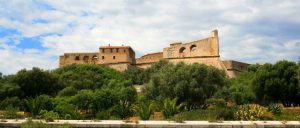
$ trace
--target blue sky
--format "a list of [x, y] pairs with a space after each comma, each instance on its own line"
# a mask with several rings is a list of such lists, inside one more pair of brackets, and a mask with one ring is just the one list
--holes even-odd
[[279, 60], [286, 59], [292, 61], [298, 61], [300, 57], [300, 1], [290, 0], [217, 0], [170, 0], [166, 1], [156, 0], [147, 1], [143, 0], [35, 0], [0, 0], [0, 72], [7, 74], [15, 73], [19, 70], [25, 68], [39, 67], [45, 69], [53, 69], [58, 67], [58, 56], [66, 52], [96, 52], [99, 46], [108, 44], [115, 45], [131, 45], [136, 52], [138, 57], [144, 54], [161, 51], [171, 43], [180, 41], [187, 42], [207, 37], [210, 31], [215, 29], [219, 29], [221, 60], [227, 60], [228, 59], [241, 61], [249, 63], [273, 63]]

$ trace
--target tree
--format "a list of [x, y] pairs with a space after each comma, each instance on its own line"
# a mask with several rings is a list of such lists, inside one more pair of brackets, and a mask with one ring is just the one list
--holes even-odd
[[[159, 66], [163, 67], [151, 76], [149, 84], [146, 85], [145, 90], [145, 96], [149, 99], [160, 101], [162, 103], [163, 100], [167, 98], [178, 98], [179, 103], [186, 102], [189, 108], [198, 108], [205, 104], [205, 100], [213, 96], [216, 91], [226, 85], [228, 81], [224, 71], [215, 68], [211, 66], [200, 64], [187, 65], [182, 63], [175, 65], [168, 63], [163, 64], [169, 66]], [[155, 64], [152, 68], [157, 66]]]
[[31, 97], [25, 100], [26, 106], [27, 106], [27, 110], [33, 115], [33, 117], [37, 116], [40, 112], [40, 111], [44, 109], [46, 110], [50, 110], [52, 106], [51, 100], [49, 96], [43, 95], [39, 96], [38, 96], [34, 98], [31, 98]]
[[265, 64], [258, 68], [256, 75], [253, 81], [253, 87], [256, 97], [259, 101], [259, 102], [264, 104], [268, 104], [272, 102], [280, 102], [285, 106], [290, 106], [293, 104], [298, 104], [299, 102], [297, 95], [298, 94], [300, 90], [297, 78], [297, 67], [296, 63], [283, 60], [284, 61], [279, 61], [275, 64], [274, 65], [270, 64]]
[[107, 85], [111, 80], [121, 81], [125, 80], [123, 74], [117, 71], [106, 66], [100, 65], [68, 65], [58, 69], [54, 71], [59, 77], [59, 82], [64, 88], [69, 87], [71, 87], [77, 90], [77, 91], [85, 89], [89, 89], [94, 90], [101, 88], [103, 85]]
[[43, 94], [52, 95], [54, 96], [56, 93], [60, 88], [60, 85], [59, 87], [57, 76], [47, 71], [44, 71], [38, 68], [34, 68], [31, 70], [25, 70], [25, 69], [18, 72], [14, 77], [12, 83], [13, 83], [17, 84], [20, 88], [21, 92], [20, 97], [35, 97]]
[[231, 85], [229, 88], [230, 95], [230, 99], [232, 99], [238, 105], [249, 103], [254, 101], [255, 99], [255, 95], [252, 89], [252, 82], [255, 76], [255, 70], [251, 70], [247, 72], [244, 72], [240, 74], [236, 77], [232, 79], [231, 80]]
[[0, 74], [0, 80], [1, 80], [3, 76], [1, 75], [3, 75], [1, 71]]
[[132, 68], [130, 68], [124, 72], [125, 77], [131, 79], [133, 83], [133, 84], [140, 85], [145, 84], [143, 83], [147, 81], [147, 75], [145, 70], [140, 68], [134, 67]]

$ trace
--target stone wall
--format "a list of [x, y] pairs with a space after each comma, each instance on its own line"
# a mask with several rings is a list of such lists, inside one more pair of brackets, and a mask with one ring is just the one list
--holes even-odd
[[65, 54], [59, 57], [59, 67], [66, 66], [64, 65], [77, 64], [98, 64], [98, 53], [65, 53]]
[[215, 30], [216, 31], [212, 31], [211, 36], [207, 38], [195, 41], [188, 43], [183, 44], [181, 43], [176, 43], [170, 44], [170, 47], [164, 48], [163, 51], [163, 58], [168, 59], [180, 58], [199, 57], [210, 57], [210, 56], [214, 57], [218, 57], [219, 55], [218, 35], [218, 34], [219, 33]]
[[249, 65], [249, 64], [241, 62], [230, 60], [225, 60], [227, 61], [222, 61], [223, 65], [224, 63], [225, 69], [225, 71], [226, 69], [228, 73], [226, 74], [231, 78], [237, 76], [238, 74], [242, 72], [247, 70]]
[[127, 63], [134, 64], [135, 62], [135, 53], [132, 49], [131, 47], [127, 46], [101, 46], [99, 50], [99, 64], [108, 64], [123, 63]]
[[126, 70], [132, 67], [133, 66], [129, 63], [110, 63], [112, 64], [107, 64], [108, 67], [109, 65], [109, 67], [114, 69], [118, 71], [122, 71], [121, 72]]
[[161, 52], [157, 52], [159, 53], [153, 53], [145, 55], [137, 59], [136, 60], [136, 64], [135, 64], [137, 67], [145, 69], [149, 67], [154, 63], [158, 62], [159, 60], [163, 59], [163, 53]]
[[165, 59], [175, 64], [181, 62], [188, 64], [198, 63], [213, 66], [219, 69], [223, 69], [229, 77], [234, 77], [243, 71], [247, 70], [248, 64], [231, 60], [222, 62], [220, 58], [219, 51], [219, 44], [218, 31], [214, 29], [207, 38], [202, 39], [195, 41], [184, 43], [179, 42], [170, 44], [169, 47], [163, 49], [163, 52], [153, 53], [147, 54], [135, 60], [135, 53], [133, 49], [129, 46], [101, 46], [98, 53], [66, 53], [62, 56], [60, 56], [60, 61], [59, 63], [60, 67], [70, 64], [102, 64], [107, 65], [119, 71], [123, 71], [126, 70], [132, 66], [135, 66], [141, 68], [149, 68], [153, 64], [157, 62], [162, 59]]

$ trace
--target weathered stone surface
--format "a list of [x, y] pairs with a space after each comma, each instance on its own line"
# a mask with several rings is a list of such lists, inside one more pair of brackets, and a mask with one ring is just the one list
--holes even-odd
[[220, 69], [223, 69], [229, 77], [233, 77], [245, 70], [247, 70], [248, 64], [231, 60], [225, 61], [221, 61], [219, 51], [219, 44], [218, 31], [214, 29], [211, 33], [209, 37], [195, 41], [187, 43], [174, 43], [170, 44], [170, 47], [164, 48], [163, 52], [153, 53], [147, 54], [141, 57], [136, 59], [134, 50], [129, 46], [101, 46], [99, 49], [99, 53], [66, 53], [60, 57], [59, 62], [60, 67], [71, 64], [102, 64], [107, 65], [119, 71], [124, 71], [132, 66], [136, 66], [142, 68], [147, 68], [162, 59], [168, 60], [173, 63], [183, 62], [187, 64], [199, 63], [213, 66]]

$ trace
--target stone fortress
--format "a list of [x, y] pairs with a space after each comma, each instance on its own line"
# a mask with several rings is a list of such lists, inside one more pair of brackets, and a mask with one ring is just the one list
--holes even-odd
[[170, 47], [164, 48], [162, 52], [152, 53], [148, 54], [136, 59], [134, 50], [129, 46], [102, 46], [99, 48], [99, 52], [91, 53], [66, 53], [59, 57], [59, 66], [62, 67], [66, 65], [75, 64], [97, 64], [106, 65], [119, 71], [123, 71], [128, 69], [134, 66], [141, 68], [147, 68], [162, 59], [168, 60], [170, 62], [175, 63], [183, 62], [187, 64], [199, 63], [213, 66], [220, 69], [223, 69], [227, 75], [231, 78], [236, 76], [241, 72], [247, 70], [248, 64], [236, 61], [230, 60], [221, 61], [220, 57], [219, 50], [219, 45], [218, 30], [213, 30], [210, 35], [206, 38], [191, 42], [187, 43], [183, 43], [179, 42], [170, 44]]

